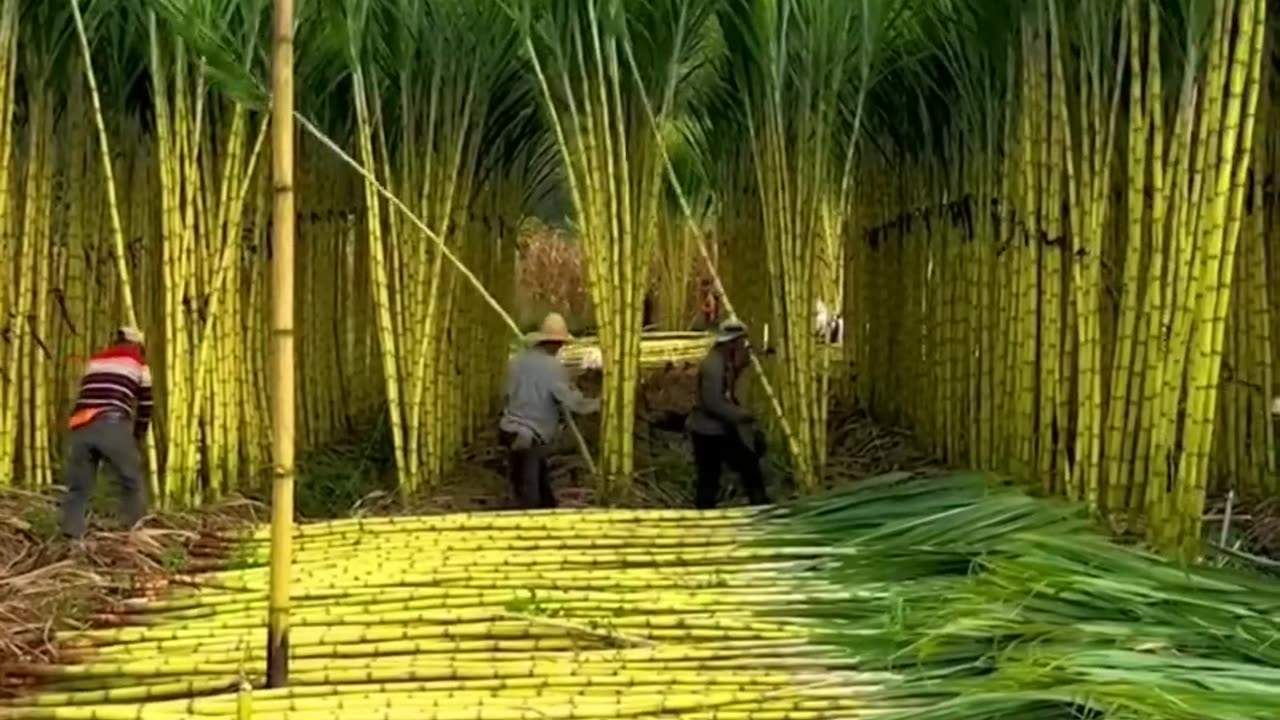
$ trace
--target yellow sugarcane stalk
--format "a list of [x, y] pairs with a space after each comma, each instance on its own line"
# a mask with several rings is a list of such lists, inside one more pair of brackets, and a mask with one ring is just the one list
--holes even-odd
[[[1210, 221], [1203, 250], [1204, 282], [1197, 309], [1196, 354], [1190, 368], [1188, 418], [1184, 432], [1184, 460], [1178, 472], [1180, 538], [1184, 554], [1197, 553], [1207, 483], [1213, 427], [1227, 315], [1235, 266], [1234, 255], [1242, 223], [1242, 213], [1261, 76], [1263, 37], [1266, 26], [1266, 6], [1253, 0], [1241, 0], [1238, 4], [1224, 0], [1226, 16], [1218, 20], [1229, 27], [1228, 19], [1238, 12], [1239, 31], [1234, 37], [1236, 52], [1224, 78], [1229, 86], [1222, 132], [1219, 162], [1211, 197]], [[1221, 43], [1231, 42], [1224, 32]]]

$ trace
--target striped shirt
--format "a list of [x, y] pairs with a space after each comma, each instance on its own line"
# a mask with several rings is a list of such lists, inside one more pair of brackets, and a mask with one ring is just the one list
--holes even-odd
[[147, 430], [153, 411], [152, 381], [151, 372], [142, 353], [137, 348], [127, 345], [114, 345], [91, 357], [87, 362], [75, 408], [77, 412], [89, 409], [120, 411], [131, 417], [135, 415], [136, 407], [135, 430], [140, 436]]

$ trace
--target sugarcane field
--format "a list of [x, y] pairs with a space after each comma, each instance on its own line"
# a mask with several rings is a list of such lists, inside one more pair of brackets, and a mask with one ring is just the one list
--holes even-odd
[[0, 720], [1277, 720], [1280, 705], [1280, 5], [1269, 0], [0, 0]]

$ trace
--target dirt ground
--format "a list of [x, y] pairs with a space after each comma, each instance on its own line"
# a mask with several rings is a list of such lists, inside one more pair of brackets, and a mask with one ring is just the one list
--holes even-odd
[[1209, 505], [1206, 515], [1206, 534], [1212, 540], [1217, 540], [1226, 519], [1230, 518], [1228, 527], [1230, 539], [1226, 546], [1239, 550], [1243, 550], [1259, 557], [1274, 562], [1273, 569], [1280, 570], [1280, 497], [1258, 498], [1245, 497], [1232, 499], [1230, 515], [1227, 511], [1227, 502], [1225, 498], [1215, 498]]

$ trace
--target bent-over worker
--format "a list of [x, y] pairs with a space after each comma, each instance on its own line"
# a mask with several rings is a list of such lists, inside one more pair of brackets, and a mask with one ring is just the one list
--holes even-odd
[[722, 465], [727, 465], [737, 473], [751, 505], [768, 504], [760, 460], [763, 443], [755, 431], [753, 417], [736, 401], [735, 384], [749, 363], [749, 350], [745, 325], [736, 320], [728, 319], [720, 327], [715, 343], [699, 367], [695, 407], [687, 423], [694, 451], [697, 478], [694, 502], [699, 510], [715, 507], [719, 494]]
[[100, 461], [105, 461], [117, 477], [121, 493], [123, 519], [132, 528], [146, 515], [144, 473], [139, 446], [147, 431], [153, 410], [152, 379], [145, 357], [143, 333], [134, 327], [122, 327], [116, 333], [113, 343], [87, 361], [81, 381], [78, 398], [69, 422], [70, 436], [64, 468], [63, 482], [66, 488], [62, 509], [61, 525], [64, 535], [79, 538], [85, 533], [87, 508], [91, 498]]
[[538, 332], [533, 333], [528, 337], [529, 348], [510, 361], [505, 382], [505, 408], [499, 423], [500, 441], [508, 449], [509, 479], [515, 501], [521, 509], [556, 507], [556, 500], [549, 483], [548, 453], [560, 430], [561, 410], [587, 415], [599, 411], [600, 400], [585, 398], [571, 382], [567, 371], [557, 356], [564, 344], [573, 339], [561, 314], [552, 313], [545, 318]]

